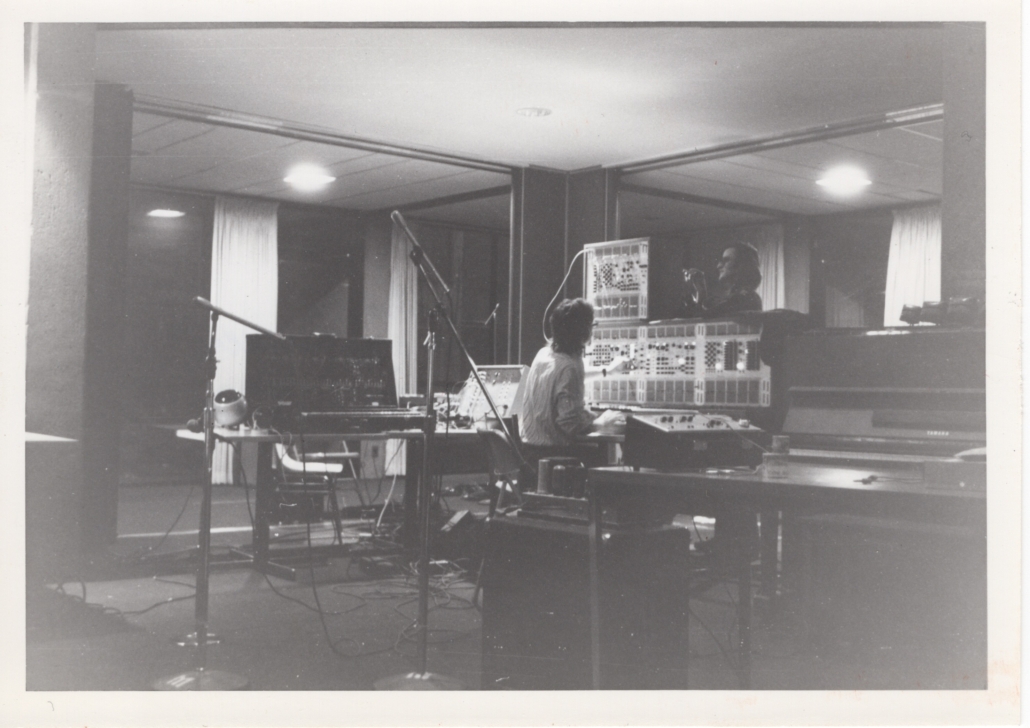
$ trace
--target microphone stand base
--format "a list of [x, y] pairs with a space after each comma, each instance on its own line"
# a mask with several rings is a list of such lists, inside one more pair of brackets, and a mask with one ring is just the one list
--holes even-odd
[[246, 678], [228, 672], [213, 670], [196, 669], [158, 680], [151, 684], [153, 689], [161, 691], [222, 691], [245, 690], [250, 686]]
[[382, 691], [424, 691], [447, 690], [465, 690], [464, 684], [458, 680], [441, 674], [428, 672], [422, 673], [413, 672], [407, 674], [391, 676], [374, 681], [374, 689]]

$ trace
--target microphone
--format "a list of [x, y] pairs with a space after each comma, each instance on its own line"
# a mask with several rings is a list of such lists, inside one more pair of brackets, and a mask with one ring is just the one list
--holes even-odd
[[450, 294], [450, 288], [437, 270], [421, 245], [408, 227], [402, 215], [398, 210], [394, 210], [390, 215], [393, 222], [400, 226], [415, 248], [418, 252], [420, 258], [427, 262], [434, 275], [446, 294]]
[[493, 309], [490, 315], [481, 324], [485, 326], [495, 319], [499, 309], [500, 303], [498, 302]]
[[194, 418], [189, 420], [186, 424], [186, 428], [191, 432], [198, 433], [203, 430], [202, 418]]
[[223, 316], [262, 333], [283, 341], [287, 340], [285, 336], [277, 332], [268, 329], [229, 312], [213, 304], [209, 301], [199, 296], [195, 296], [194, 302], [207, 309], [219, 315]]

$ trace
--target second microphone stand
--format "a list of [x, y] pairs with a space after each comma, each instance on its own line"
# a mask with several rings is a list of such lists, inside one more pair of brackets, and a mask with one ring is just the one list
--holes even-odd
[[207, 668], [207, 647], [220, 641], [208, 630], [211, 520], [215, 441], [214, 402], [215, 377], [217, 368], [216, 335], [220, 315], [281, 340], [285, 337], [222, 309], [197, 296], [194, 301], [210, 311], [210, 329], [209, 344], [205, 360], [206, 390], [203, 426], [205, 449], [205, 470], [198, 535], [199, 539], [195, 603], [195, 632], [184, 639], [183, 644], [194, 648], [194, 664], [193, 669], [156, 681], [152, 686], [158, 690], [240, 690], [247, 687], [248, 681], [240, 675]]
[[375, 682], [375, 688], [383, 690], [452, 690], [463, 688], [459, 680], [427, 671], [430, 551], [431, 539], [430, 517], [433, 489], [431, 483], [431, 456], [436, 428], [434, 366], [436, 342], [440, 322], [446, 323], [449, 332], [467, 360], [476, 381], [515, 454], [524, 467], [528, 467], [500, 415], [491, 395], [480, 377], [475, 363], [461, 339], [440, 293], [450, 290], [399, 213], [395, 210], [390, 217], [404, 230], [412, 245], [410, 257], [435, 301], [429, 315], [429, 332], [426, 340], [427, 350], [426, 415], [423, 428], [424, 438], [418, 496], [419, 548], [418, 577], [419, 605], [416, 624], [417, 636], [417, 668], [415, 672], [384, 678]]

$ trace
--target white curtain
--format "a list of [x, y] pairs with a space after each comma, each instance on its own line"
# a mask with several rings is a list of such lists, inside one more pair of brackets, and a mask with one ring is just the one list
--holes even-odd
[[785, 280], [784, 230], [782, 224], [771, 224], [746, 228], [741, 233], [741, 239], [755, 247], [759, 255], [759, 262], [762, 279], [757, 292], [763, 302], [763, 311], [786, 307]]
[[895, 212], [889, 251], [885, 297], [884, 326], [903, 326], [900, 316], [904, 305], [920, 306], [926, 301], [939, 301], [941, 293], [941, 214], [939, 204], [927, 207], [914, 208]]
[[802, 234], [796, 226], [784, 242], [784, 277], [785, 281], [784, 300], [784, 308], [807, 314], [810, 308], [810, 280], [811, 260], [810, 241], [807, 235]]
[[[211, 301], [215, 305], [272, 330], [277, 329], [278, 285], [277, 205], [273, 203], [218, 196], [215, 204], [213, 228], [211, 286]], [[221, 316], [217, 324], [216, 349], [218, 363], [215, 381], [215, 393], [232, 388], [245, 394], [246, 362], [246, 336], [255, 331]], [[215, 448], [214, 483], [232, 483], [231, 449], [219, 443]]]
[[861, 300], [856, 299], [855, 295], [861, 295], [865, 292], [861, 288], [856, 292], [848, 293], [828, 284], [825, 290], [825, 314], [827, 327], [840, 327], [863, 328], [867, 325], [866, 322], [865, 309]]
[[[390, 286], [389, 290], [387, 334], [392, 343], [393, 360], [397, 395], [412, 394], [418, 392], [417, 373], [418, 340], [417, 324], [418, 302], [418, 277], [414, 264], [409, 260], [410, 243], [402, 229], [394, 223], [392, 227], [391, 247]], [[405, 450], [403, 441], [388, 441], [385, 448], [386, 474], [404, 474]]]

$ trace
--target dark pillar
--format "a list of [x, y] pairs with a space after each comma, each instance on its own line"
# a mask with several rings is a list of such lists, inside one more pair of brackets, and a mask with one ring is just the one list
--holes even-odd
[[[583, 248], [584, 244], [619, 239], [617, 194], [618, 171], [599, 168], [568, 174], [568, 231], [565, 254], [566, 267], [575, 255]], [[582, 269], [577, 263], [577, 270], [570, 278], [566, 291], [568, 297], [582, 296]]]
[[85, 358], [84, 366], [83, 441], [84, 469], [83, 542], [87, 550], [114, 542], [117, 534], [117, 506], [123, 400], [126, 377], [124, 337], [124, 311], [129, 212], [133, 101], [131, 92], [124, 87], [108, 84], [97, 84], [94, 106], [93, 145], [88, 233]]
[[946, 24], [943, 49], [944, 146], [943, 153], [942, 252], [941, 268], [942, 280], [941, 300], [958, 295], [974, 295], [982, 297], [985, 291], [985, 185], [985, 27], [983, 23]]
[[495, 287], [493, 295], [494, 301], [500, 304], [496, 316], [492, 324], [493, 363], [499, 364], [511, 362], [508, 353], [508, 336], [511, 313], [509, 306], [510, 266], [510, 256], [511, 252], [510, 235], [497, 235], [493, 240], [493, 268]]
[[517, 171], [513, 176], [513, 201], [511, 259], [509, 300], [512, 313], [509, 341], [508, 361], [529, 364], [544, 342], [541, 326], [545, 308], [559, 286], [565, 271], [566, 217], [566, 174], [529, 168]]
[[523, 204], [526, 170], [522, 169], [514, 169], [512, 175], [511, 208], [507, 271], [507, 303], [506, 307], [507, 316], [504, 327], [503, 361], [509, 364], [519, 363], [519, 336], [521, 316], [521, 295], [522, 289], [521, 280], [523, 268], [522, 261], [524, 205]]
[[391, 246], [392, 224], [388, 216], [368, 220], [364, 233], [363, 319], [362, 326], [363, 336], [367, 338], [388, 338], [388, 321], [389, 293], [391, 273]]

